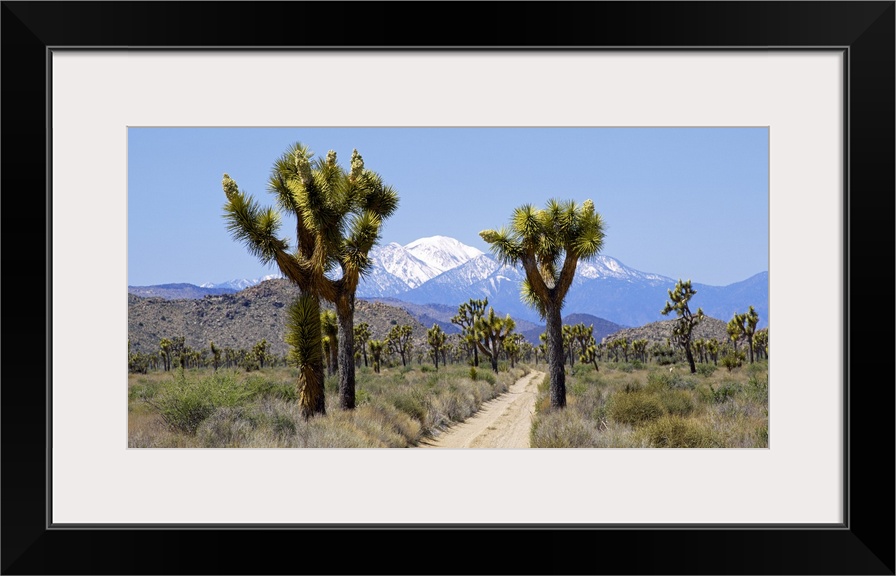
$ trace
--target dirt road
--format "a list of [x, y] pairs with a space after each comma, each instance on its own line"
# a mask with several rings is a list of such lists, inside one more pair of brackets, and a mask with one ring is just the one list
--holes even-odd
[[531, 372], [518, 380], [503, 394], [483, 404], [481, 409], [465, 421], [457, 424], [443, 431], [433, 439], [421, 443], [420, 448], [528, 448], [531, 422], [534, 412], [537, 387], [546, 375], [542, 372]]

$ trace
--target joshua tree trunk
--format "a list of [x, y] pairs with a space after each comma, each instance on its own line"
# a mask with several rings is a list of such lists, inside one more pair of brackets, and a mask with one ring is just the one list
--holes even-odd
[[354, 348], [354, 317], [355, 301], [354, 294], [340, 294], [337, 299], [336, 306], [340, 334], [338, 340], [339, 392], [340, 409], [350, 410], [355, 408], [355, 371]]
[[683, 348], [685, 348], [685, 352], [689, 365], [691, 374], [697, 373], [694, 357], [691, 348], [690, 344], [688, 344]]
[[562, 321], [560, 307], [552, 302], [548, 302], [545, 307], [546, 317], [547, 347], [547, 357], [549, 365], [551, 408], [562, 408], [566, 406], [566, 398], [564, 360], [565, 353], [562, 330]]

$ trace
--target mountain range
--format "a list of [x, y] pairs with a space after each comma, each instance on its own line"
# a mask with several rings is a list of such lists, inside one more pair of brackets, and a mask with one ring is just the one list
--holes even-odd
[[[373, 248], [370, 254], [374, 266], [359, 284], [357, 298], [395, 303], [406, 308], [415, 305], [443, 311], [440, 318], [426, 317], [442, 324], [449, 324], [444, 315], [470, 299], [488, 298], [489, 306], [520, 321], [542, 324], [538, 314], [520, 299], [520, 284], [525, 275], [521, 268], [503, 265], [488, 254], [445, 235], [418, 239], [403, 246], [394, 242]], [[565, 301], [564, 314], [588, 314], [622, 327], [634, 327], [670, 319], [660, 313], [677, 279], [631, 269], [611, 256], [599, 255], [590, 261], [579, 263], [574, 281]], [[742, 281], [726, 286], [711, 286], [694, 282], [695, 295], [690, 302], [693, 311], [700, 307], [709, 316], [727, 321], [736, 313], [746, 312], [751, 304], [760, 316], [759, 329], [768, 326], [768, 272], [761, 272]], [[201, 298], [207, 295], [234, 293], [268, 279], [281, 277], [277, 274], [251, 280], [235, 280], [219, 284], [207, 283], [190, 290], [189, 285], [128, 286], [128, 293], [165, 298]]]

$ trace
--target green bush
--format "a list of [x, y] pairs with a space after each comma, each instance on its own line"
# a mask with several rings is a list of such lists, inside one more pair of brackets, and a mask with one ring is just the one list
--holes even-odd
[[189, 380], [181, 373], [161, 389], [154, 399], [145, 401], [157, 409], [168, 426], [174, 430], [193, 435], [200, 424], [220, 407], [231, 407], [239, 405], [251, 396], [251, 392], [237, 383], [232, 375], [221, 373], [197, 380]]
[[743, 365], [745, 358], [745, 354], [739, 350], [736, 354], [732, 351], [722, 357], [721, 362], [722, 366], [726, 368], [730, 373], [734, 368], [738, 368]]
[[759, 402], [768, 402], [768, 377], [764, 374], [757, 374], [749, 377], [745, 390], [746, 394], [751, 400]]
[[710, 383], [708, 387], [708, 391], [704, 390], [702, 394], [705, 401], [718, 404], [723, 403], [734, 396], [739, 391], [739, 387], [736, 383], [729, 381], [722, 381], [718, 388], [715, 387]]
[[420, 422], [425, 424], [428, 411], [424, 400], [419, 394], [414, 391], [407, 391], [394, 397], [393, 401], [393, 405], [399, 410], [406, 413]]
[[702, 376], [706, 377], [710, 376], [716, 371], [717, 367], [713, 364], [706, 363], [696, 364], [697, 373]]
[[687, 391], [674, 389], [663, 391], [659, 396], [661, 401], [665, 409], [669, 414], [682, 415], [682, 416], [690, 414], [694, 409], [695, 404], [691, 393]]
[[618, 392], [610, 397], [608, 403], [608, 413], [610, 418], [618, 422], [637, 425], [650, 420], [658, 418], [664, 414], [665, 410], [663, 403], [656, 395], [642, 391], [633, 392]]
[[476, 381], [478, 376], [478, 373], [476, 367], [472, 366], [471, 365], [469, 372], [469, 376], [471, 380]]

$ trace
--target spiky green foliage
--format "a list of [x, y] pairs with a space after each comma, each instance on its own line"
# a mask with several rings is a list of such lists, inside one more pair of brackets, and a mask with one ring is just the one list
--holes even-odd
[[513, 211], [509, 227], [503, 227], [498, 230], [484, 230], [479, 234], [490, 246], [492, 252], [503, 264], [522, 265], [526, 276], [521, 286], [521, 299], [532, 307], [547, 321], [548, 343], [548, 361], [550, 366], [551, 406], [561, 408], [566, 405], [565, 374], [563, 367], [563, 344], [561, 310], [567, 293], [572, 283], [578, 262], [596, 256], [603, 247], [604, 225], [601, 215], [595, 211], [593, 201], [587, 200], [580, 205], [574, 202], [550, 199], [543, 210], [525, 203]]
[[704, 318], [704, 313], [700, 307], [695, 314], [691, 312], [689, 306], [689, 301], [696, 293], [690, 280], [686, 281], [679, 279], [674, 288], [667, 291], [669, 298], [660, 314], [667, 315], [674, 311], [678, 318], [672, 330], [672, 344], [682, 348], [689, 363], [691, 373], [697, 372], [691, 344], [691, 337], [694, 329]]
[[288, 355], [288, 360], [300, 369], [296, 385], [296, 391], [303, 417], [307, 419], [321, 411], [324, 390], [320, 372], [316, 368], [322, 364], [322, 352], [320, 315], [317, 297], [307, 294], [302, 294], [288, 308], [285, 341], [292, 347]]

